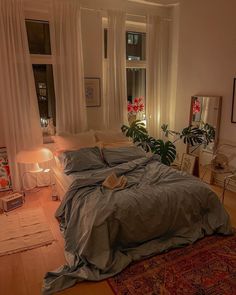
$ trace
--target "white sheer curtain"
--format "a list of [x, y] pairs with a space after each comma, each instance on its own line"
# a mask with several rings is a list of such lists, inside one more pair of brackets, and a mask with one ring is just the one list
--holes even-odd
[[84, 82], [83, 55], [82, 48], [81, 17], [80, 4], [78, 0], [53, 0], [52, 12], [53, 16], [52, 28], [51, 32], [54, 37], [55, 43], [53, 47], [53, 53], [55, 57], [54, 66], [54, 75], [56, 99], [56, 116], [57, 132], [65, 132], [76, 133], [87, 129], [87, 112], [85, 103]]
[[1, 91], [0, 102], [0, 114], [2, 126], [4, 133], [4, 141], [7, 149], [10, 166], [13, 188], [17, 190], [21, 189], [21, 179], [18, 166], [15, 162], [16, 153], [23, 149], [28, 149], [36, 146], [42, 144], [42, 137], [37, 100], [34, 83], [32, 67], [29, 54], [23, 5], [21, 0], [0, 0], [0, 38], [1, 42], [0, 49], [0, 62], [1, 66], [0, 79], [0, 87]]
[[104, 63], [104, 69], [103, 78], [104, 82], [103, 86], [104, 92], [104, 124], [106, 128], [119, 129], [123, 125], [121, 124], [127, 123], [127, 102], [126, 79], [126, 59], [125, 26], [126, 14], [121, 11], [108, 11], [108, 18], [107, 59]]
[[149, 15], [147, 19], [147, 100], [146, 104], [147, 114], [147, 127], [149, 134], [156, 138], [161, 138], [162, 136], [161, 125], [165, 123], [168, 124], [169, 122], [171, 108], [170, 107], [170, 100], [168, 94], [168, 75], [169, 33], [169, 22], [157, 16], [153, 16]]

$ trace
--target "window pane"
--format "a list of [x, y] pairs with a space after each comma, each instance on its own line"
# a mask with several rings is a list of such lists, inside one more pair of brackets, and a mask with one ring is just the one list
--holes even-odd
[[127, 77], [127, 99], [129, 103], [134, 104], [134, 99], [136, 98], [140, 98], [142, 99], [138, 105], [143, 104], [144, 106], [144, 110], [140, 112], [138, 118], [140, 119], [144, 119], [145, 117], [145, 107], [146, 87], [146, 69], [134, 68], [128, 68], [126, 69]]
[[129, 34], [128, 32], [127, 41], [128, 44], [133, 44], [133, 34]]
[[44, 21], [32, 20], [26, 20], [26, 24], [27, 34], [28, 38], [29, 50], [31, 54], [51, 54], [50, 38], [49, 27], [49, 23]]
[[53, 119], [54, 127], [56, 123], [56, 116], [55, 95], [54, 91], [53, 72], [52, 65], [38, 64], [34, 64], [33, 67], [36, 91], [38, 99], [39, 111], [40, 112], [41, 124], [44, 125], [44, 121], [51, 118]]
[[106, 60], [107, 56], [107, 37], [108, 33], [107, 29], [104, 29], [104, 57]]
[[146, 35], [145, 33], [135, 32], [127, 32], [126, 35], [126, 56], [127, 60], [145, 60], [146, 58]]

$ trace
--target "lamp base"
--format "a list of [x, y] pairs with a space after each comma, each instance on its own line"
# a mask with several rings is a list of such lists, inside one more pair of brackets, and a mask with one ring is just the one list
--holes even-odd
[[38, 163], [34, 163], [33, 165], [32, 163], [32, 169], [28, 171], [31, 173], [36, 173], [44, 171], [42, 170], [44, 169], [40, 168]]

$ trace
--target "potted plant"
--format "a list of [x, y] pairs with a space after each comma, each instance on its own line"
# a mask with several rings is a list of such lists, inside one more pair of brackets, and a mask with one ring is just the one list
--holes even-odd
[[195, 147], [192, 152], [196, 149], [201, 145], [207, 146], [211, 142], [215, 139], [215, 131], [214, 127], [209, 124], [202, 122], [201, 126], [193, 126], [191, 125], [185, 128], [180, 132], [175, 131], [168, 129], [168, 124], [163, 124], [161, 127], [164, 134], [167, 138], [174, 135], [175, 139], [173, 142], [169, 140], [155, 139], [149, 135], [144, 123], [139, 120], [135, 120], [129, 125], [131, 126], [123, 125], [121, 128], [122, 132], [128, 137], [132, 138], [134, 143], [138, 146], [142, 147], [146, 152], [150, 151], [155, 154], [159, 155], [162, 163], [169, 166], [175, 160], [176, 156], [176, 149], [175, 142], [182, 139], [184, 143]]
[[129, 102], [127, 107], [128, 109], [128, 118], [129, 124], [130, 124], [138, 119], [142, 119], [142, 115], [144, 114], [144, 107], [143, 98], [141, 97], [137, 98], [134, 98], [133, 103]]

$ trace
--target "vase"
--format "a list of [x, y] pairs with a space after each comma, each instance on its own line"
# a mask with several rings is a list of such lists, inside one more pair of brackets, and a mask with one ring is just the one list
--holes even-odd
[[135, 115], [131, 114], [133, 115], [128, 115], [128, 120], [130, 126], [136, 119], [136, 113]]

